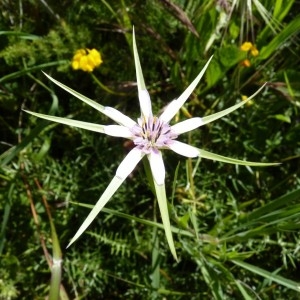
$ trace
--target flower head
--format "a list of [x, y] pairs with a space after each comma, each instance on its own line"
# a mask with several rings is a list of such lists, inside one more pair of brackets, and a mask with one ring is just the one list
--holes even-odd
[[240, 47], [241, 50], [245, 52], [249, 52], [249, 50], [251, 54], [254, 58], [255, 57], [259, 55], [259, 52], [255, 45], [254, 45], [250, 42], [244, 42]]
[[248, 52], [253, 46], [254, 45], [250, 42], [245, 42], [241, 45], [240, 49], [243, 51]]
[[253, 45], [250, 50], [251, 55], [255, 57], [259, 55], [259, 52], [257, 48], [255, 48], [257, 47]]
[[250, 67], [251, 65], [251, 63], [249, 59], [246, 59], [242, 61], [241, 64], [242, 66], [246, 67]]
[[75, 52], [75, 54], [72, 60], [72, 67], [75, 71], [76, 70], [80, 69], [86, 72], [91, 72], [102, 63], [102, 61], [100, 53], [95, 49], [80, 49]]
[[[251, 100], [249, 101], [246, 102], [248, 103], [244, 104], [248, 107], [252, 106], [254, 104], [253, 100]], [[242, 101], [246, 101], [248, 98], [246, 95], [242, 95]]]
[[134, 125], [131, 129], [133, 136], [133, 143], [142, 151], [146, 154], [153, 152], [157, 153], [160, 149], [166, 148], [172, 143], [174, 139], [176, 139], [178, 135], [173, 131], [171, 126], [167, 123], [166, 123], [155, 116], [152, 116], [145, 119], [138, 118], [138, 123]]
[[202, 118], [198, 117], [194, 117], [180, 122], [174, 125], [170, 125], [170, 122], [187, 100], [199, 82], [208, 66], [212, 58], [207, 62], [199, 74], [181, 95], [180, 97], [170, 103], [160, 116], [153, 116], [150, 97], [145, 85], [136, 45], [135, 36], [133, 31], [133, 44], [139, 100], [141, 112], [141, 117], [136, 121], [132, 119], [113, 108], [103, 106], [68, 87], [47, 75], [50, 80], [76, 97], [115, 121], [119, 125], [103, 125], [90, 123], [64, 118], [46, 115], [30, 112], [31, 114], [41, 118], [117, 137], [127, 138], [131, 140], [135, 146], [127, 155], [120, 164], [116, 171], [116, 174], [75, 235], [69, 244], [70, 245], [83, 233], [106, 204], [144, 156], [148, 159], [153, 178], [154, 187], [159, 206], [167, 240], [171, 251], [174, 257], [177, 258], [170, 224], [165, 186], [165, 169], [161, 150], [168, 149], [186, 157], [200, 157], [228, 163], [244, 165], [262, 166], [271, 165], [269, 164], [249, 162], [226, 157], [203, 150], [179, 141], [176, 139], [182, 134], [218, 119], [232, 112], [243, 105], [254, 97], [263, 87], [245, 101], [240, 102], [235, 105], [220, 112]]

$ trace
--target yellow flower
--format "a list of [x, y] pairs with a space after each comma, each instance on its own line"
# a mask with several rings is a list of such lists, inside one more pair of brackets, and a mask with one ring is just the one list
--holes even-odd
[[75, 52], [75, 53], [72, 60], [72, 67], [75, 71], [76, 70], [80, 69], [86, 72], [91, 72], [103, 62], [101, 58], [101, 56], [99, 52], [95, 49], [89, 50], [91, 49], [80, 49]]
[[246, 59], [242, 61], [241, 64], [242, 66], [246, 67], [250, 67], [251, 65], [251, 63], [249, 59]]
[[[248, 107], [249, 107], [253, 105], [255, 103], [251, 100], [250, 100], [244, 104]], [[249, 98], [245, 95], [242, 95], [242, 101], [244, 101], [248, 99]]]
[[241, 50], [246, 52], [250, 50], [251, 50], [251, 49], [253, 46], [254, 45], [250, 42], [244, 42], [241, 46], [240, 48]]
[[259, 55], [259, 52], [257, 48], [253, 45], [250, 50], [252, 56], [254, 56], [254, 57]]
[[255, 45], [254, 45], [250, 42], [244, 42], [241, 46], [240, 48], [241, 50], [246, 52], [250, 51], [251, 55], [254, 56], [254, 57], [259, 55], [259, 52]]

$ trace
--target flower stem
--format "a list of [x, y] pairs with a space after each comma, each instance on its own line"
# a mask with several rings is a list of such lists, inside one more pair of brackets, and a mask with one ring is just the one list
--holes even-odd
[[118, 92], [116, 92], [112, 90], [106, 86], [102, 83], [101, 82], [92, 72], [91, 74], [92, 78], [99, 86], [99, 87], [105, 91], [110, 94], [122, 96], [128, 95], [126, 93]]

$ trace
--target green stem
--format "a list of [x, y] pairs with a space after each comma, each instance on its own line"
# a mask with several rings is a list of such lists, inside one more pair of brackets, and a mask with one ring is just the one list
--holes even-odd
[[91, 76], [93, 80], [97, 83], [99, 87], [105, 91], [110, 94], [122, 96], [128, 95], [126, 93], [118, 92], [116, 92], [108, 88], [108, 87], [101, 83], [101, 81], [92, 73], [91, 72]]

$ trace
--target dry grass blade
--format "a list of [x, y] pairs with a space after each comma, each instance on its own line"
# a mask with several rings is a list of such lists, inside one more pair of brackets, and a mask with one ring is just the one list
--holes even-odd
[[196, 36], [199, 38], [199, 35], [192, 23], [186, 14], [180, 7], [169, 0], [160, 0], [169, 11], [171, 13], [183, 24]]

